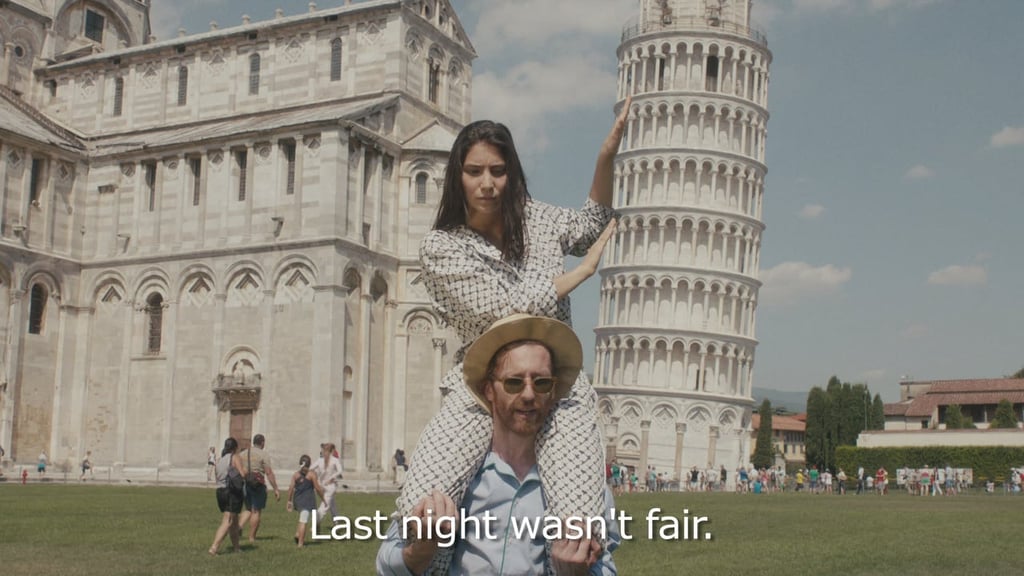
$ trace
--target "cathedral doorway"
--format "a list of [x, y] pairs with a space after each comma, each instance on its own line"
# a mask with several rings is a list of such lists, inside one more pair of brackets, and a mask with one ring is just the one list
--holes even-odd
[[253, 410], [231, 410], [230, 417], [229, 434], [238, 441], [238, 447], [239, 451], [245, 450], [249, 447], [252, 435], [252, 428]]

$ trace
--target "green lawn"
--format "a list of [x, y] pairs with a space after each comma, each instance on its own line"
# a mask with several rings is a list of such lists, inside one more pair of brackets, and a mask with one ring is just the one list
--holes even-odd
[[[627, 495], [618, 499], [619, 508], [635, 518], [626, 527], [633, 540], [624, 543], [615, 556], [621, 574], [705, 574], [719, 576], [749, 573], [830, 576], [864, 574], [934, 575], [1019, 573], [1024, 562], [1021, 543], [1024, 497], [975, 495], [956, 497], [864, 496], [756, 495], [663, 493]], [[297, 516], [286, 512], [282, 504], [271, 504], [255, 549], [244, 545], [241, 554], [223, 553], [214, 559], [205, 554], [219, 521], [212, 489], [75, 485], [0, 485], [0, 575], [62, 575], [323, 574], [372, 574], [377, 542], [315, 542], [301, 551], [291, 542]], [[665, 541], [647, 539], [646, 511], [657, 506], [666, 514], [708, 517], [701, 527], [712, 533], [712, 539]], [[394, 496], [342, 494], [338, 502], [347, 516], [373, 515], [376, 510], [390, 510]]]

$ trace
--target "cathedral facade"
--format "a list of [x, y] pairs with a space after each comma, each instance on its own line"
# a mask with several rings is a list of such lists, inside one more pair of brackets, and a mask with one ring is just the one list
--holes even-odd
[[396, 448], [410, 449], [441, 402], [437, 385], [459, 341], [439, 324], [417, 279], [419, 242], [432, 223], [451, 142], [470, 114], [473, 48], [447, 0], [367, 0], [252, 22], [156, 41], [149, 30], [149, 2], [134, 0], [11, 0], [0, 4], [0, 189], [0, 441], [7, 465], [32, 463], [42, 451], [55, 463], [74, 464], [90, 450], [93, 463], [114, 475], [191, 474], [205, 466], [205, 451], [230, 435], [240, 439], [263, 432], [274, 460], [285, 463], [329, 440], [338, 444], [347, 471], [368, 478], [385, 469]]

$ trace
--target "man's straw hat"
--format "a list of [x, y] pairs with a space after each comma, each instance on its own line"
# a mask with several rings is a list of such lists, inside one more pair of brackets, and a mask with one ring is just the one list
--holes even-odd
[[494, 322], [471, 346], [466, 353], [463, 370], [465, 382], [479, 403], [490, 412], [490, 405], [483, 392], [488, 374], [487, 370], [492, 358], [499, 349], [510, 343], [524, 340], [537, 341], [545, 345], [552, 352], [552, 373], [557, 379], [554, 395], [556, 401], [568, 395], [582, 368], [582, 345], [571, 327], [555, 319], [524, 314], [515, 314]]

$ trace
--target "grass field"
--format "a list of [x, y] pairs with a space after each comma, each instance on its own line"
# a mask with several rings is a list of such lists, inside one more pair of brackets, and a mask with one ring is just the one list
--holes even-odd
[[[1018, 574], [1024, 567], [1024, 496], [978, 495], [954, 497], [867, 496], [753, 495], [663, 493], [626, 495], [618, 499], [618, 508], [636, 518], [625, 526], [634, 539], [623, 544], [614, 557], [621, 574], [796, 575], [977, 575]], [[256, 547], [211, 558], [206, 554], [219, 520], [212, 489], [87, 485], [0, 485], [0, 575], [236, 575], [373, 574], [377, 542], [339, 541], [316, 542], [297, 550], [292, 542], [297, 515], [285, 512], [283, 503], [270, 503]], [[712, 539], [666, 541], [647, 539], [647, 510], [657, 507], [674, 516], [708, 517], [701, 527], [712, 533]], [[394, 496], [342, 494], [338, 501], [344, 515], [353, 517], [391, 509]]]

